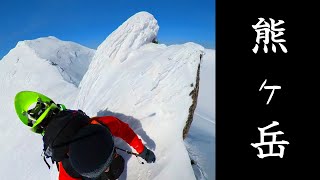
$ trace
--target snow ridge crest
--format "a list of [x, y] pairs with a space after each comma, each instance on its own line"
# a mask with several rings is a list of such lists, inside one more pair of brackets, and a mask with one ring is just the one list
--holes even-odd
[[53, 36], [43, 37], [32, 40], [26, 40], [18, 42], [15, 48], [10, 51], [7, 58], [4, 57], [4, 59], [15, 59], [10, 56], [16, 56], [23, 60], [26, 55], [23, 55], [26, 51], [47, 62], [53, 66], [57, 67], [60, 73], [65, 80], [77, 86], [79, 85], [82, 78], [87, 70], [90, 63], [95, 52], [95, 50], [86, 47], [76, 43], [69, 41], [63, 41]]
[[121, 62], [125, 61], [131, 51], [138, 49], [142, 46], [146, 44], [150, 43], [157, 38], [159, 27], [157, 21], [154, 16], [147, 12], [139, 12], [134, 15], [127, 20], [112, 33], [108, 36], [105, 40], [97, 49], [96, 54], [92, 61], [111, 59], [109, 60], [116, 62]]

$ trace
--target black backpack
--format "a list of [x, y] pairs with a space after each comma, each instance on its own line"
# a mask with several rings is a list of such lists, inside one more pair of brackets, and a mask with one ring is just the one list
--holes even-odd
[[50, 170], [50, 167], [45, 158], [51, 158], [52, 163], [59, 162], [67, 158], [68, 158], [67, 152], [68, 154], [69, 145], [72, 141], [73, 137], [81, 128], [90, 124], [91, 120], [83, 111], [79, 110], [78, 111], [72, 110], [64, 110], [51, 117], [48, 124], [45, 129], [45, 132], [43, 138], [44, 150], [43, 148], [44, 156], [44, 160]]

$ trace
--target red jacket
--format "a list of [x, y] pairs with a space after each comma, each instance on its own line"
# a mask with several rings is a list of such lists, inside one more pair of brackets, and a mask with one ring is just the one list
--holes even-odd
[[[99, 123], [107, 126], [110, 130], [113, 135], [122, 139], [125, 141], [140, 154], [144, 149], [144, 146], [141, 141], [131, 128], [128, 125], [117, 118], [112, 116], [106, 116], [102, 117], [94, 117], [90, 119], [92, 120], [91, 124], [99, 124]], [[81, 178], [74, 178], [68, 175], [64, 168], [63, 167], [61, 162], [59, 162], [59, 180], [81, 180]]]

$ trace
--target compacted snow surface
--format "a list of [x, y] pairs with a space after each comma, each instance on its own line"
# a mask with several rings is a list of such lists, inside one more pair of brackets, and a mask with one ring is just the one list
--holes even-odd
[[[183, 179], [187, 180], [202, 179], [215, 179], [215, 143], [214, 76], [215, 52], [194, 43], [167, 46], [163, 44], [155, 44], [151, 42], [157, 38], [159, 27], [155, 18], [147, 12], [140, 12], [131, 17], [105, 39], [96, 51], [72, 42], [62, 41], [52, 36], [20, 42], [0, 61], [0, 112], [2, 116], [0, 120], [0, 174], [3, 179], [23, 179], [30, 180], [57, 179], [58, 172], [54, 166], [49, 170], [41, 158], [42, 148], [42, 137], [29, 131], [28, 127], [21, 123], [15, 113], [13, 102], [16, 93], [25, 90], [37, 91], [51, 97], [55, 102], [64, 104], [70, 109], [81, 109], [91, 116], [113, 115], [128, 123], [133, 130], [137, 133], [147, 147], [154, 151], [157, 159], [155, 164], [140, 164], [137, 158], [120, 152], [126, 160], [126, 169], [119, 179]], [[189, 92], [195, 89], [198, 67], [201, 62], [200, 89], [197, 107], [188, 137], [183, 141], [182, 132], [189, 114], [189, 109], [193, 102]], [[135, 151], [120, 139], [116, 138], [116, 146]], [[196, 164], [191, 166], [190, 159], [195, 160]]]

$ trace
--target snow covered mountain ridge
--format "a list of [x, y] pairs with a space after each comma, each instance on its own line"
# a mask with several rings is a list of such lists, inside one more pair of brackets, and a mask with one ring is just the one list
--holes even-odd
[[[48, 172], [40, 157], [42, 144], [41, 137], [31, 133], [17, 118], [12, 104], [16, 93], [23, 90], [33, 90], [47, 95], [52, 98], [58, 103], [62, 103], [71, 109], [82, 109], [90, 116], [113, 115], [128, 123], [143, 141], [146, 146], [154, 151], [157, 157], [157, 163], [141, 165], [138, 161], [127, 154], [122, 154], [127, 163], [125, 171], [119, 179], [196, 179], [195, 175], [191, 166], [189, 155], [183, 140], [183, 131], [187, 124], [187, 120], [192, 121], [199, 87], [200, 64], [207, 51], [200, 45], [193, 43], [167, 46], [163, 44], [157, 44], [151, 43], [156, 39], [159, 28], [157, 21], [152, 15], [146, 12], [140, 12], [131, 17], [105, 39], [96, 51], [74, 43], [63, 41], [51, 36], [28, 41], [21, 41], [0, 62], [0, 102], [5, 108], [0, 108], [0, 113], [5, 115], [0, 121], [0, 127], [5, 130], [0, 132], [0, 146], [5, 148], [0, 150], [0, 161], [9, 163], [0, 163], [0, 174], [9, 179], [56, 179], [58, 172], [54, 169]], [[19, 164], [20, 173], [12, 173], [10, 167], [17, 166], [11, 159], [20, 159]], [[116, 138], [117, 147], [131, 148], [121, 140]], [[35, 141], [25, 141], [25, 137]], [[19, 129], [17, 133], [10, 133]]]
[[[57, 67], [59, 71], [62, 76], [66, 81], [78, 86], [83, 77], [87, 70], [93, 56], [96, 51], [75, 43], [74, 42], [62, 41], [52, 36], [48, 37], [40, 38], [33, 40], [27, 40], [18, 42], [16, 47], [9, 52], [8, 55], [4, 56], [3, 61], [5, 61], [8, 59], [12, 59], [11, 54], [17, 55], [24, 52], [28, 49], [30, 53], [34, 53], [35, 56], [48, 62], [52, 65]], [[20, 48], [25, 48], [20, 52], [18, 52]], [[17, 57], [19, 60], [21, 58]]]

